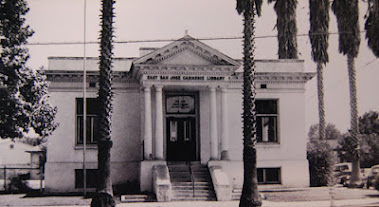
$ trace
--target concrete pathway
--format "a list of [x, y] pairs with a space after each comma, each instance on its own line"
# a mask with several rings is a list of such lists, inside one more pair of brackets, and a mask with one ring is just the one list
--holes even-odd
[[[338, 200], [333, 203], [329, 201], [317, 201], [295, 202], [280, 202], [264, 201], [262, 207], [379, 207], [379, 198], [369, 198], [367, 199]], [[219, 202], [213, 201], [199, 201], [191, 202], [185, 201], [183, 202], [154, 202], [148, 203], [150, 202], [140, 203], [123, 203], [117, 204], [117, 207], [238, 207], [239, 201], [217, 201]], [[63, 206], [66, 207], [81, 207], [76, 205], [74, 206]], [[55, 206], [44, 206], [47, 207], [57, 207]]]

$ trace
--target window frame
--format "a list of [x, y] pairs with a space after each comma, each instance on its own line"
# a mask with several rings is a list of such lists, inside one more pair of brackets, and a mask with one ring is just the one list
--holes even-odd
[[[90, 124], [86, 124], [87, 130], [90, 129], [90, 136], [88, 136], [88, 132], [86, 138], [87, 142], [86, 144], [91, 146], [95, 146], [97, 145], [97, 141], [95, 136], [96, 130], [96, 121], [98, 125], [98, 114], [92, 113], [88, 113], [92, 110], [89, 108], [97, 107], [98, 103], [98, 98], [86, 98], [87, 102], [87, 114], [86, 119], [87, 123], [89, 122]], [[75, 146], [83, 146], [83, 134], [82, 130], [83, 122], [83, 98], [76, 98], [75, 103]], [[88, 107], [88, 103], [96, 104], [92, 107]], [[99, 111], [95, 109], [94, 111], [98, 112]], [[78, 105], [80, 104], [81, 106]], [[82, 108], [77, 108], [80, 107]]]
[[[279, 167], [270, 167], [266, 168], [257, 168], [257, 178], [258, 184], [266, 185], [273, 184], [282, 184], [282, 177], [281, 168]], [[277, 181], [267, 181], [267, 171], [269, 170], [277, 170], [277, 172], [276, 172], [278, 175]], [[259, 180], [259, 171], [262, 170], [262, 181]]]
[[[256, 116], [257, 136], [257, 143], [272, 144], [278, 144], [280, 143], [279, 134], [279, 100], [277, 99], [257, 99], [256, 102], [262, 101], [275, 101], [275, 112], [277, 113], [259, 113], [258, 110], [258, 106], [256, 109]], [[263, 121], [258, 122], [260, 121], [257, 120], [259, 119], [263, 120], [264, 117], [273, 118], [274, 118], [274, 132], [275, 137], [274, 139], [270, 138], [270, 136], [267, 137], [267, 141], [264, 141], [264, 138], [259, 136], [259, 134], [263, 135], [263, 128], [265, 127], [261, 126], [259, 128], [258, 123], [262, 123], [261, 124], [263, 125]], [[257, 107], [257, 102], [256, 105]]]

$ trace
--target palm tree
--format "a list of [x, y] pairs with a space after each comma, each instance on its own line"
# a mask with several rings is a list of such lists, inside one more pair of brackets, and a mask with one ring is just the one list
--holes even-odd
[[352, 161], [352, 171], [349, 186], [353, 187], [359, 185], [360, 181], [360, 159], [358, 133], [359, 135], [358, 122], [357, 97], [356, 85], [356, 81], [355, 58], [357, 57], [359, 50], [360, 40], [359, 23], [358, 19], [359, 13], [358, 4], [358, 0], [334, 0], [332, 5], [332, 9], [336, 16], [337, 20], [339, 35], [339, 52], [347, 55], [347, 59], [349, 82], [350, 98], [351, 118], [350, 122], [351, 128], [350, 132], [354, 149], [354, 158]]
[[255, 146], [257, 139], [255, 97], [256, 96], [254, 80], [255, 80], [255, 61], [254, 57], [255, 41], [254, 31], [255, 29], [255, 11], [260, 16], [261, 10], [262, 0], [237, 0], [237, 11], [239, 14], [243, 13], [244, 19], [244, 36], [243, 65], [244, 71], [243, 76], [244, 78], [243, 85], [243, 146], [244, 179], [242, 193], [239, 206], [242, 207], [251, 207], [260, 206], [263, 204], [259, 198], [256, 163], [256, 151]]
[[297, 39], [296, 12], [297, 0], [268, 0], [268, 3], [271, 3], [275, 1], [274, 9], [275, 9], [277, 16], [277, 22], [276, 26], [278, 31], [278, 46], [279, 44], [278, 53], [279, 59], [298, 59], [297, 43]]
[[329, 60], [327, 49], [328, 49], [328, 42], [329, 34], [328, 36], [329, 24], [329, 0], [309, 0], [310, 14], [310, 26], [309, 37], [311, 42], [312, 48], [312, 55], [313, 59], [317, 64], [317, 82], [318, 98], [319, 120], [319, 136], [321, 140], [325, 140], [325, 124], [324, 95], [323, 72], [323, 65], [327, 63]]
[[113, 54], [112, 50], [113, 48], [112, 44], [113, 32], [113, 21], [114, 13], [113, 8], [115, 1], [113, 0], [102, 0], [102, 8], [101, 25], [102, 27], [100, 41], [100, 57], [99, 70], [100, 68], [98, 97], [99, 99], [99, 127], [98, 134], [99, 132], [98, 145], [98, 175], [97, 192], [91, 203], [91, 207], [103, 207], [116, 206], [113, 197], [112, 185], [110, 175], [110, 151], [112, 146], [111, 135], [111, 124], [112, 102], [112, 69], [112, 58]]
[[369, 47], [373, 52], [376, 57], [379, 57], [379, 37], [378, 33], [379, 29], [379, 0], [368, 0], [368, 15], [366, 19], [365, 27], [366, 33], [366, 39], [368, 39], [368, 45]]

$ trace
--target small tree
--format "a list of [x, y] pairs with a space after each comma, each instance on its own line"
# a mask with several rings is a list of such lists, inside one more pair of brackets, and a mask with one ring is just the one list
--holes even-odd
[[[359, 137], [359, 141], [360, 165], [363, 167], [367, 168], [379, 163], [379, 112], [370, 111], [364, 114], [363, 116], [359, 117], [359, 126], [362, 132]], [[355, 155], [354, 152], [354, 148], [355, 144], [351, 137], [350, 133], [346, 133], [338, 142], [339, 146], [338, 147], [338, 155], [340, 159], [345, 161], [349, 161], [349, 162], [353, 160]]]

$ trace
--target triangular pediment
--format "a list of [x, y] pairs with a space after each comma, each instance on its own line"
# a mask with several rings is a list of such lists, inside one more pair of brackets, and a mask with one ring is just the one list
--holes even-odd
[[237, 61], [214, 49], [187, 35], [187, 36], [176, 41], [168, 45], [154, 51], [134, 61], [134, 64], [156, 64], [163, 65], [161, 64], [174, 65], [205, 65], [237, 66], [241, 65]]

